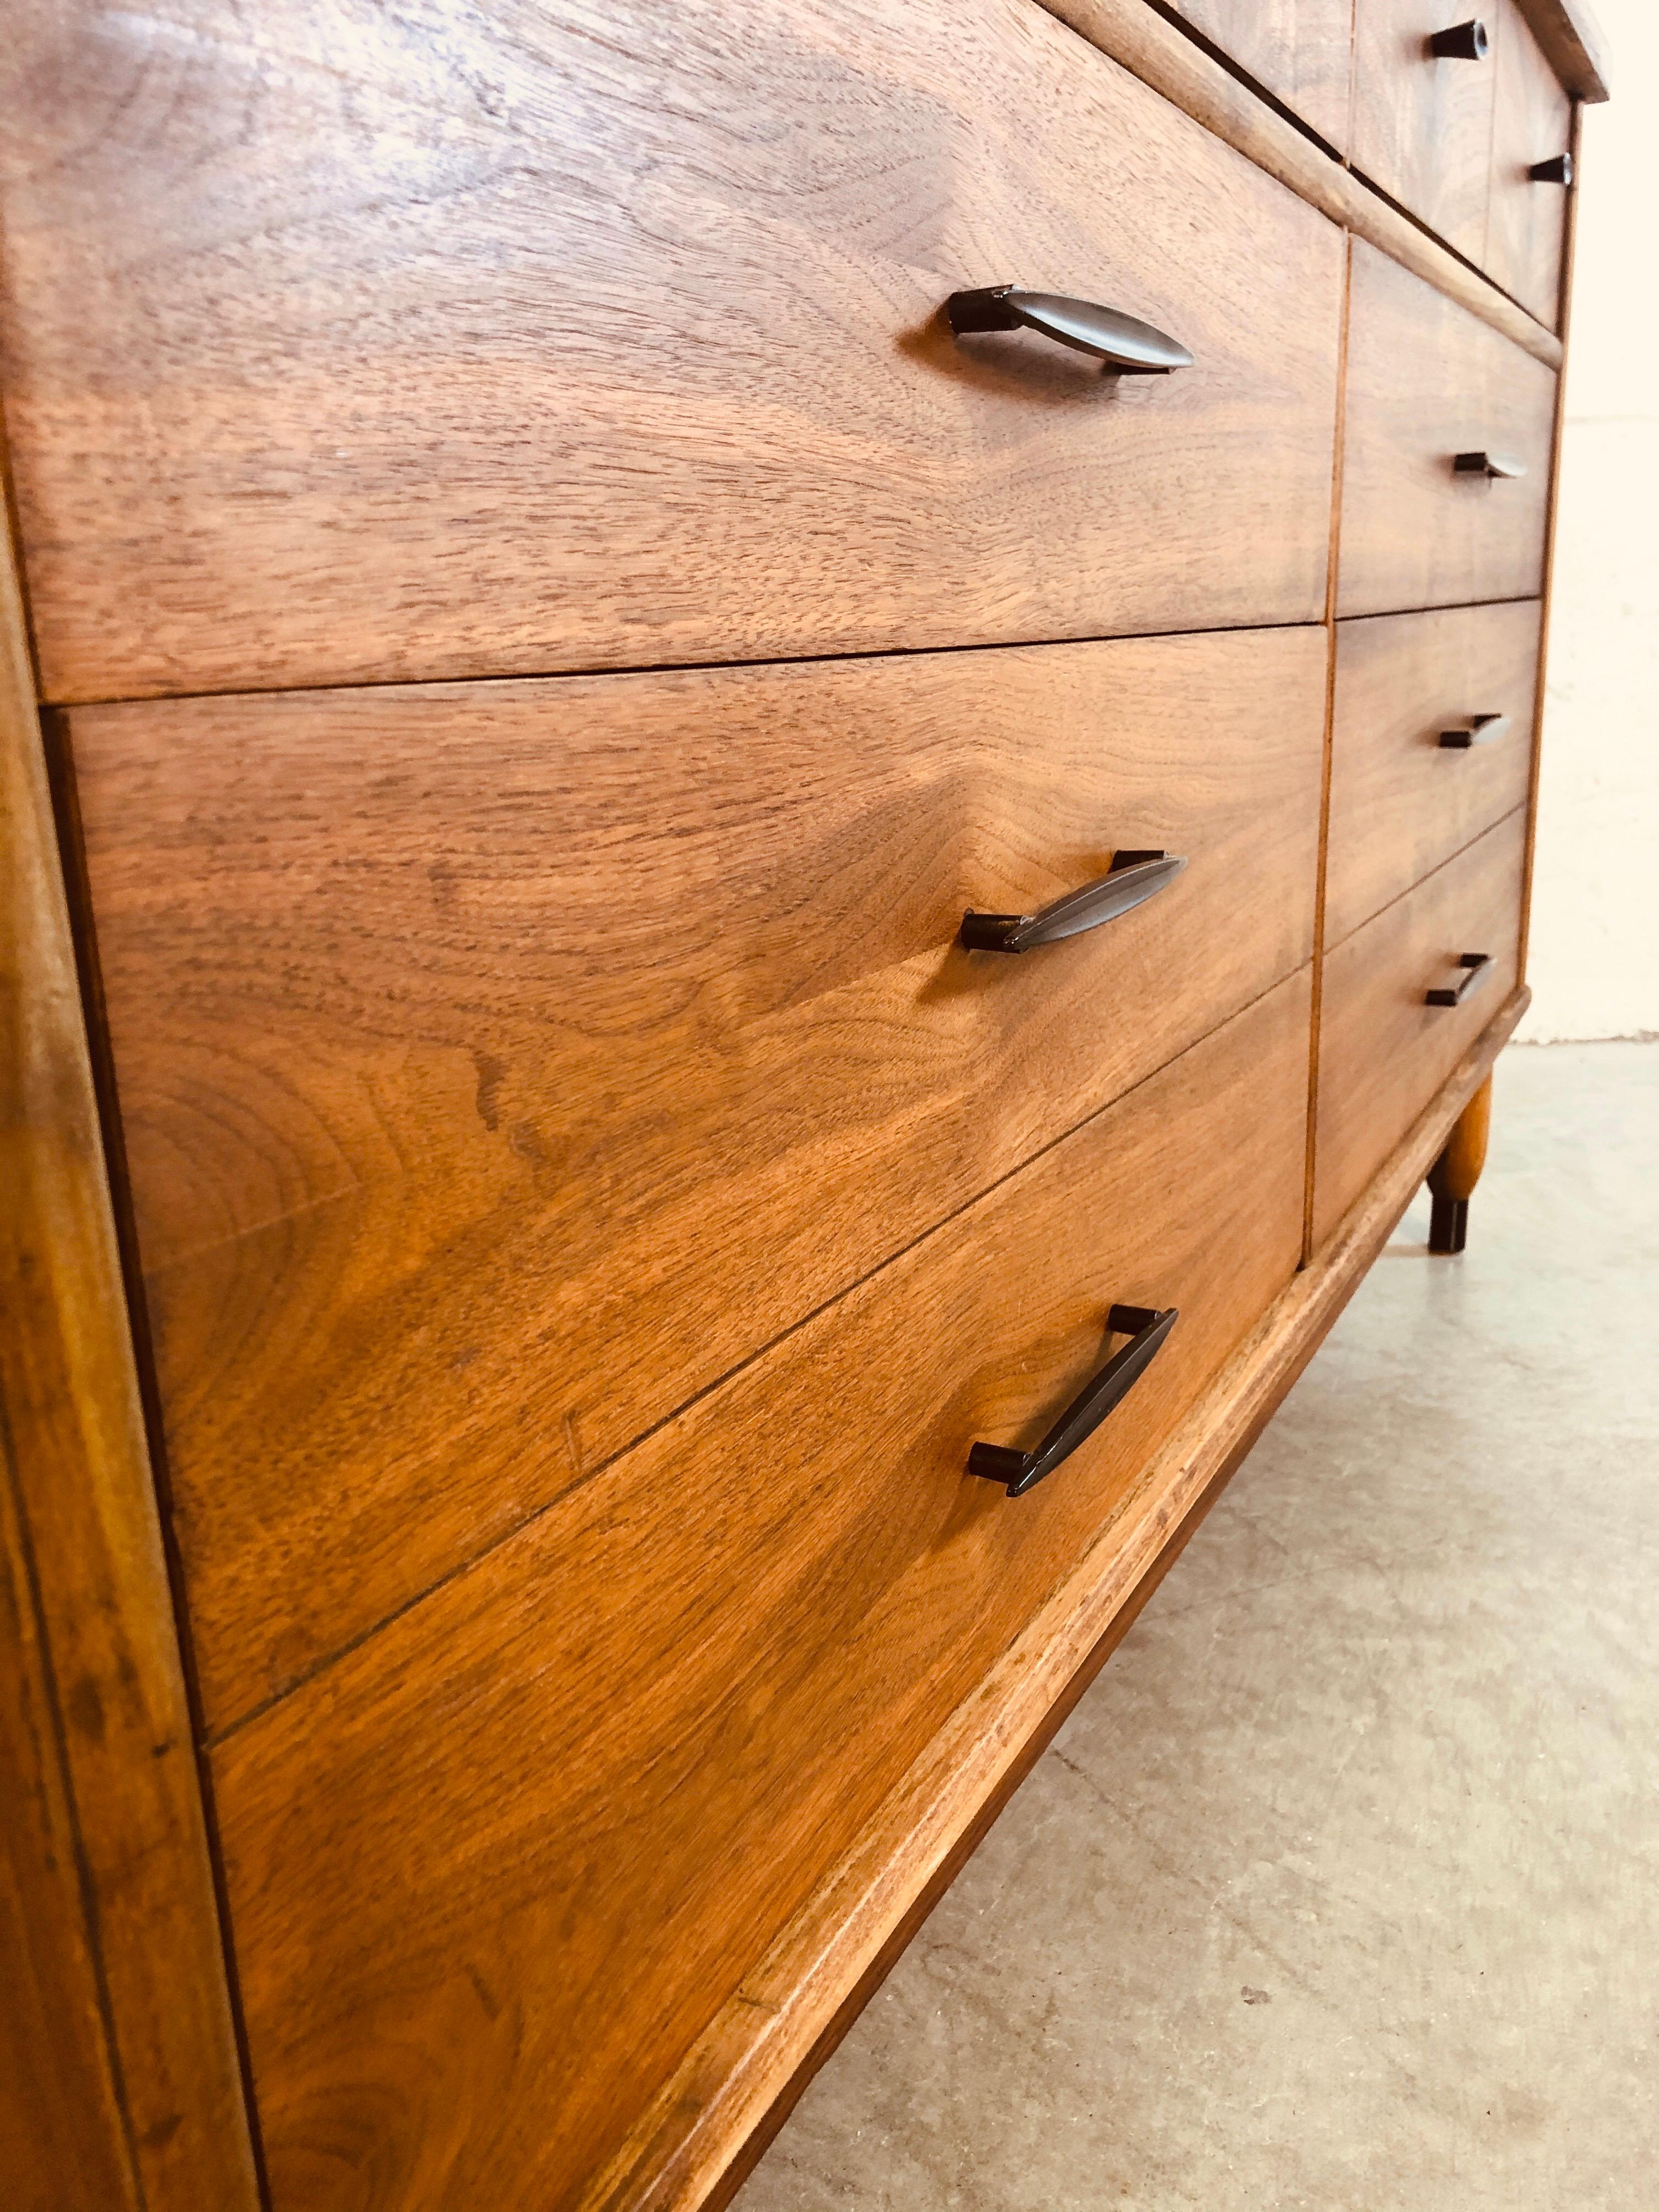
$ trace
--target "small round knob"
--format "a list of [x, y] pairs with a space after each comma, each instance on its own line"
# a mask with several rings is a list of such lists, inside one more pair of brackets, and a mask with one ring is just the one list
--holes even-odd
[[1565, 154], [1532, 164], [1528, 173], [1532, 181], [1571, 187], [1574, 178], [1574, 167], [1571, 154]]
[[1479, 61], [1486, 58], [1489, 49], [1488, 33], [1483, 21], [1472, 20], [1432, 34], [1429, 41], [1430, 52], [1438, 58], [1466, 58]]

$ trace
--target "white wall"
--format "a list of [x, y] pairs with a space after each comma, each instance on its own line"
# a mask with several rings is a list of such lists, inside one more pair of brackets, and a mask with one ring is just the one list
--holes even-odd
[[1532, 1042], [1659, 1035], [1659, 9], [1653, 0], [1594, 0], [1609, 46], [1613, 102], [1585, 111], [1554, 601], [1547, 690], [1529, 981], [1535, 998], [1519, 1036]]

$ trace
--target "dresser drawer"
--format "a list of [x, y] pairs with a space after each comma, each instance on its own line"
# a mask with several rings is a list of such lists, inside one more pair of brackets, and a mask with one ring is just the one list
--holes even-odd
[[[1556, 380], [1553, 373], [1462, 307], [1367, 245], [1354, 241], [1346, 417], [1338, 604], [1343, 616], [1539, 595], [1541, 586]], [[1493, 477], [1456, 464], [1484, 454], [1499, 467], [1520, 467], [1522, 475]]]
[[1568, 157], [1573, 135], [1571, 103], [1514, 0], [1498, 0], [1497, 20], [1497, 82], [1485, 266], [1494, 280], [1552, 329], [1559, 327], [1567, 179], [1548, 167]]
[[1175, 11], [1339, 151], [1346, 149], [1348, 131], [1353, 0], [1175, 0]]
[[[133, 704], [73, 712], [69, 723], [199, 1668], [210, 1716], [223, 1720], [352, 1638], [1311, 956], [1325, 674], [1323, 633], [1309, 628], [731, 670]], [[1168, 850], [1189, 862], [1171, 884], [1107, 927], [1016, 957], [956, 944], [964, 910], [1028, 914], [1103, 874], [1124, 849]]]
[[[1328, 1236], [1516, 986], [1526, 836], [1525, 810], [1514, 813], [1339, 945], [1326, 957], [1322, 991], [1313, 1223], [1316, 1243]], [[1458, 1005], [1430, 1005], [1428, 993], [1455, 991], [1473, 975]], [[1463, 955], [1490, 954], [1491, 966], [1477, 972], [1458, 966]]]
[[[1293, 1274], [1299, 1249], [1310, 1004], [1305, 970], [876, 1275], [219, 1748], [213, 1766], [236, 1957], [276, 2212], [342, 2212], [373, 2202], [377, 2212], [442, 2205], [571, 2205], [635, 2113], [956, 1706], [1096, 1539], [1204, 1382]], [[1117, 1300], [1180, 1311], [1159, 1357], [1078, 1453], [1020, 1499], [965, 1471], [975, 1441], [1029, 1446], [1102, 1361], [1106, 1313]]]
[[1374, 618], [1339, 625], [1326, 884], [1325, 943], [1331, 946], [1526, 800], [1530, 782], [1540, 614], [1535, 600]]
[[[52, 94], [7, 103], [28, 123], [8, 186], [9, 436], [46, 696], [58, 699], [746, 659], [1317, 619], [1323, 593], [1341, 276], [1341, 236], [1328, 221], [1028, 0], [504, 1], [445, 11], [442, 43], [400, 21], [343, 38], [332, 0], [301, 0], [250, 21], [229, 0], [181, 0], [167, 13], [29, 0], [0, 69]], [[1121, 376], [1027, 330], [953, 340], [942, 307], [956, 289], [1012, 283], [1098, 301], [1173, 334], [1196, 358], [1177, 374]]]
[[[1354, 19], [1354, 94], [1350, 153], [1355, 167], [1468, 258], [1478, 263], [1485, 246], [1489, 169], [1497, 70], [1491, 9], [1474, 4], [1466, 11], [1459, 0], [1357, 0]], [[1482, 53], [1436, 53], [1431, 41], [1473, 25], [1480, 21]]]

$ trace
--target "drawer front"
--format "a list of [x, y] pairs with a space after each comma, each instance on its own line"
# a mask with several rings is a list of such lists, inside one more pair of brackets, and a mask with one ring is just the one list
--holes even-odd
[[1176, 0], [1174, 10], [1339, 151], [1347, 148], [1353, 0]]
[[[1481, 321], [1360, 240], [1354, 243], [1343, 476], [1338, 611], [1347, 616], [1538, 595], [1541, 588], [1556, 379], [1553, 373]], [[1480, 453], [1525, 470], [1518, 479], [1458, 471], [1456, 457]]]
[[[849, 1294], [546, 1514], [222, 1745], [212, 1762], [239, 1972], [275, 2212], [413, 2212], [416, 2206], [570, 2205], [641, 2107], [954, 1708], [1097, 1535], [1200, 1387], [1293, 1274], [1300, 1241], [1310, 991], [1304, 970]], [[1104, 1315], [1115, 1300], [1181, 1309], [1162, 1354], [1078, 1454], [1020, 1500], [964, 1471], [975, 1440], [1029, 1445], [1102, 1359]]]
[[1527, 799], [1531, 772], [1540, 615], [1536, 601], [1370, 618], [1339, 626], [1326, 883], [1325, 944], [1333, 945]]
[[1354, 91], [1351, 149], [1354, 167], [1471, 260], [1479, 261], [1485, 246], [1488, 178], [1497, 70], [1495, 42], [1490, 43], [1483, 58], [1436, 55], [1430, 43], [1436, 35], [1480, 15], [1490, 34], [1494, 18], [1483, 8], [1466, 15], [1458, 0], [1357, 0], [1354, 21]]
[[[1326, 646], [1311, 628], [729, 670], [130, 704], [67, 715], [202, 1680], [210, 1716], [226, 1720], [381, 1618], [832, 1296], [1311, 957]], [[954, 940], [965, 910], [1026, 914], [1103, 873], [1123, 849], [1172, 851], [1189, 864], [1169, 888], [1108, 926], [1031, 953], [966, 952]]]
[[[176, 0], [166, 16], [77, 0], [29, 0], [1, 64], [33, 137], [15, 145], [9, 199], [8, 424], [46, 696], [54, 700], [746, 659], [1316, 619], [1322, 610], [1341, 274], [1336, 227], [1028, 0], [534, 0], [447, 10], [441, 42], [353, 0], [295, 0], [255, 27], [230, 0]], [[1104, 378], [1098, 362], [1024, 331], [953, 340], [941, 309], [955, 289], [1005, 283], [1102, 301], [1175, 335], [1196, 358], [1176, 374]]]
[[1534, 175], [1534, 167], [1568, 155], [1572, 136], [1571, 105], [1514, 0], [1499, 0], [1497, 29], [1497, 84], [1485, 267], [1498, 283], [1553, 330], [1559, 326], [1561, 269], [1565, 224], [1566, 191], [1562, 182]]
[[[1314, 1203], [1315, 1242], [1328, 1237], [1516, 987], [1527, 818], [1522, 810], [1507, 818], [1327, 954], [1322, 994]], [[1456, 987], [1465, 954], [1489, 953], [1493, 964], [1457, 1006], [1429, 1006], [1427, 992]]]

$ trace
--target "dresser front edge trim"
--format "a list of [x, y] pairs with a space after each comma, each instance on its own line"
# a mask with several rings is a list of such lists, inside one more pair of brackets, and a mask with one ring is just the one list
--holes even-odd
[[[106, 2075], [113, 2106], [82, 2113], [90, 2136], [115, 2123], [135, 2201], [155, 2212], [254, 2212], [258, 2197], [193, 1733], [163, 1548], [58, 838], [34, 687], [23, 597], [9, 534], [0, 523], [0, 1478], [10, 1485], [9, 1581], [30, 1596], [23, 1640], [37, 1656], [45, 1720], [0, 1833], [0, 1857], [23, 1849], [35, 1790], [61, 1804], [73, 1841], [73, 1866], [58, 1855], [51, 1896], [25, 1893], [20, 1903], [39, 1929], [78, 1922], [97, 1984], [95, 2011], [77, 2030], [88, 2066]], [[65, 1954], [60, 2009], [70, 2008], [79, 1978]]]

